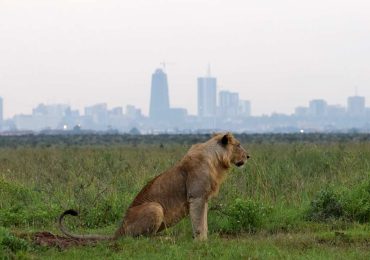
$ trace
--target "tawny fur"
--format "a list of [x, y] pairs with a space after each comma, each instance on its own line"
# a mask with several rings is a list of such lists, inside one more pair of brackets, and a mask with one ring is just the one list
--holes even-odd
[[59, 221], [59, 225], [62, 232], [68, 236], [80, 239], [117, 239], [122, 236], [127, 235], [133, 236], [146, 235], [152, 235], [166, 228], [174, 225], [188, 215], [190, 215], [193, 231], [193, 235], [196, 239], [203, 240], [207, 239], [207, 234], [208, 230], [207, 223], [208, 200], [219, 193], [220, 186], [225, 179], [228, 170], [232, 164], [239, 166], [243, 165], [249, 157], [246, 151], [240, 146], [240, 142], [234, 138], [232, 134], [228, 133], [224, 134], [216, 134], [211, 139], [206, 142], [198, 144], [192, 146], [184, 157], [172, 168], [166, 171], [152, 180], [141, 190], [127, 210], [122, 223], [113, 236], [87, 235], [75, 235], [66, 230], [63, 224], [63, 217], [69, 214], [74, 215], [78, 214], [72, 210], [66, 212], [62, 214]]

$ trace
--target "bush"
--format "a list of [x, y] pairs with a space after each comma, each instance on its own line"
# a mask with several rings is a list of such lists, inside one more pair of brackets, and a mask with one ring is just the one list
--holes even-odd
[[353, 221], [357, 221], [361, 223], [370, 222], [370, 181], [367, 182], [351, 189], [346, 190], [343, 195], [342, 201], [345, 212], [346, 219]]
[[102, 227], [116, 222], [121, 219], [125, 209], [122, 209], [122, 200], [114, 195], [108, 195], [101, 198], [92, 208], [90, 204], [83, 205], [85, 206], [81, 209], [81, 213], [82, 225], [84, 227], [93, 228]]
[[40, 194], [30, 189], [15, 183], [10, 183], [0, 178], [0, 196], [2, 200], [0, 204], [0, 225], [5, 227], [27, 225], [45, 225], [55, 220], [57, 215], [60, 210], [54, 205], [45, 205], [45, 200], [43, 200]]
[[344, 213], [343, 206], [340, 200], [340, 195], [331, 188], [325, 188], [318, 193], [312, 201], [306, 215], [307, 219], [313, 221], [325, 221], [333, 219], [338, 219], [343, 217]]
[[0, 227], [0, 258], [5, 258], [6, 255], [2, 255], [1, 251], [2, 252], [6, 254], [7, 253], [11, 255], [15, 253], [17, 253], [21, 251], [27, 251], [31, 248], [30, 247], [29, 243], [25, 240], [16, 237], [10, 233], [4, 228]]
[[335, 191], [331, 188], [326, 188], [320, 191], [312, 201], [306, 215], [308, 220], [317, 221], [326, 221], [332, 219], [341, 219], [349, 221], [357, 221], [361, 223], [370, 222], [370, 181], [358, 185], [349, 189], [341, 189], [341, 191]]
[[243, 200], [237, 197], [234, 202], [229, 205], [223, 210], [218, 207], [215, 208], [216, 216], [210, 218], [210, 229], [215, 231], [219, 231], [227, 233], [254, 232], [261, 228], [266, 219], [267, 215], [271, 212], [271, 208], [267, 207], [260, 203], [252, 200]]

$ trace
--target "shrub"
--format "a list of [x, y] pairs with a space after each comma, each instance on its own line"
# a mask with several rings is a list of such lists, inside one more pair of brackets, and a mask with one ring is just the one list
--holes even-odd
[[[11, 253], [16, 253], [20, 251], [27, 251], [31, 248], [30, 247], [29, 243], [25, 240], [16, 237], [10, 233], [4, 228], [0, 227], [0, 251]], [[0, 254], [0, 259], [4, 256]]]
[[352, 221], [357, 221], [361, 223], [370, 222], [370, 180], [364, 183], [357, 186], [352, 189], [349, 189], [344, 192], [342, 200], [346, 218]]
[[317, 221], [326, 221], [332, 219], [343, 219], [349, 221], [357, 221], [361, 223], [370, 222], [370, 181], [358, 185], [349, 189], [344, 189], [335, 191], [331, 188], [326, 188], [320, 191], [312, 201], [306, 215], [308, 220]]
[[125, 209], [122, 209], [122, 202], [119, 197], [113, 196], [109, 196], [109, 195], [101, 198], [97, 204], [93, 207], [89, 204], [84, 205], [83, 209], [81, 210], [82, 226], [91, 228], [102, 227], [116, 222], [121, 219]]
[[251, 200], [245, 200], [237, 198], [229, 205], [224, 209], [220, 209], [220, 207], [216, 207], [215, 210], [216, 214], [215, 218], [210, 218], [210, 229], [215, 231], [219, 231], [227, 233], [254, 232], [262, 227], [263, 224], [266, 219], [267, 215], [271, 212], [271, 208], [265, 206], [261, 203]]
[[5, 227], [27, 225], [45, 225], [55, 220], [57, 215], [60, 210], [53, 204], [46, 205], [40, 194], [40, 193], [34, 191], [21, 185], [14, 183], [10, 183], [0, 178], [0, 196], [2, 200], [0, 204], [0, 225]]
[[331, 188], [325, 188], [318, 193], [311, 202], [310, 206], [305, 217], [309, 220], [314, 221], [326, 221], [332, 219], [338, 219], [344, 216], [343, 206], [340, 200], [340, 195]]

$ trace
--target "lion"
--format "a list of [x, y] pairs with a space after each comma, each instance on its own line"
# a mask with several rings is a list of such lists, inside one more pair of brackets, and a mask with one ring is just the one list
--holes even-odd
[[221, 185], [225, 179], [229, 168], [233, 165], [240, 167], [245, 164], [250, 157], [246, 150], [242, 147], [239, 141], [230, 133], [222, 133], [216, 134], [206, 142], [193, 145], [186, 154], [175, 166], [152, 179], [137, 195], [127, 210], [122, 222], [114, 234], [110, 236], [94, 235], [81, 235], [73, 234], [66, 229], [63, 223], [63, 219], [67, 215], [77, 216], [79, 214], [74, 210], [67, 210], [59, 217], [59, 227], [62, 232], [69, 237], [79, 239], [102, 240], [115, 240], [123, 236], [130, 236], [153, 235], [165, 229], [174, 225], [189, 214], [192, 226], [193, 236], [196, 240], [206, 240], [208, 231], [207, 217], [208, 207], [208, 201], [218, 194]]

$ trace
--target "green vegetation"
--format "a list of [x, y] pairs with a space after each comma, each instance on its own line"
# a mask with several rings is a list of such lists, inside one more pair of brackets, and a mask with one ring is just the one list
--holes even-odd
[[53, 136], [23, 137], [18, 140], [13, 137], [0, 137], [0, 258], [108, 258], [184, 258], [265, 258], [360, 259], [370, 259], [370, 137], [365, 135], [336, 135], [319, 135], [239, 136], [253, 157], [243, 169], [233, 168], [221, 189], [219, 196], [211, 201], [209, 215], [209, 241], [205, 243], [193, 243], [191, 236], [191, 226], [188, 219], [152, 238], [124, 238], [114, 243], [101, 243], [95, 246], [75, 247], [60, 251], [56, 248], [48, 248], [34, 245], [30, 239], [32, 232], [45, 230], [58, 233], [55, 223], [58, 215], [66, 209], [73, 208], [80, 212], [80, 218], [67, 218], [67, 225], [77, 232], [111, 233], [119, 223], [126, 209], [134, 197], [147, 181], [175, 164], [185, 153], [191, 144], [208, 138], [208, 136], [153, 136], [149, 137], [131, 136]]
[[326, 221], [332, 219], [343, 219], [351, 221], [356, 221], [362, 223], [370, 222], [370, 180], [368, 180], [363, 183], [356, 186], [351, 189], [346, 189], [342, 191], [337, 191], [332, 188], [326, 188], [321, 191], [315, 196], [307, 213], [307, 219], [314, 221]]

